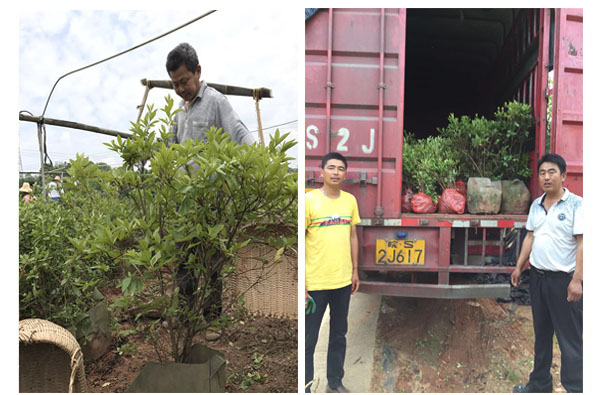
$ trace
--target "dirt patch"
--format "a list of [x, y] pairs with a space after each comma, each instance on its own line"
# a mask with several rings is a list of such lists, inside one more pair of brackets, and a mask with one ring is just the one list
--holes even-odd
[[[237, 318], [235, 325], [227, 329], [219, 340], [212, 342], [205, 341], [203, 334], [198, 335], [196, 341], [216, 350], [223, 352], [227, 361], [226, 370], [227, 383], [225, 392], [297, 392], [298, 379], [297, 334], [297, 321], [273, 317], [256, 316], [248, 314]], [[133, 334], [124, 339], [113, 341], [109, 351], [96, 362], [85, 362], [88, 392], [125, 392], [147, 362], [157, 360], [154, 344], [139, 334]], [[128, 321], [119, 324], [123, 331], [132, 328]], [[110, 298], [112, 291], [106, 290], [102, 292]], [[166, 343], [158, 346], [166, 350]]]
[[[490, 299], [464, 300], [453, 300], [383, 297], [377, 332], [377, 341], [370, 392], [512, 392], [513, 385], [526, 382], [533, 365], [533, 353], [534, 339], [530, 307], [499, 303]], [[560, 383], [560, 353], [555, 339], [553, 364], [551, 370], [554, 380], [554, 392], [565, 392]]]

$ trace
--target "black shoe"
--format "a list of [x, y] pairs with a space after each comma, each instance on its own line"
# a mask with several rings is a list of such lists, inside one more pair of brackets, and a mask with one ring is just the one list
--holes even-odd
[[543, 390], [539, 390], [528, 383], [524, 384], [520, 384], [513, 387], [513, 393], [552, 393], [552, 385], [548, 388]]

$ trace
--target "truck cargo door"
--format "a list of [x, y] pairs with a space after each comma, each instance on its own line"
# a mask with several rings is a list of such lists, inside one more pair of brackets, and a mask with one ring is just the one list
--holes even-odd
[[556, 9], [554, 39], [554, 70], [553, 101], [550, 151], [562, 156], [567, 164], [567, 178], [564, 185], [571, 191], [583, 197], [583, 9], [569, 9], [561, 8]]
[[349, 161], [346, 182], [343, 189], [356, 196], [361, 217], [398, 218], [400, 214], [402, 167], [402, 147], [404, 100], [404, 54], [406, 30], [406, 9], [346, 9], [319, 9], [305, 24], [305, 176], [307, 189], [321, 187], [320, 158], [330, 151], [336, 151], [344, 155]]

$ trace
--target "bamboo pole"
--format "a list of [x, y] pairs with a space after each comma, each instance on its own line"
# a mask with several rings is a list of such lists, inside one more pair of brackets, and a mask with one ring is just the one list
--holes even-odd
[[[45, 163], [44, 153], [45, 155], [43, 140], [43, 129], [41, 123], [37, 123], [37, 128], [38, 140], [40, 152], [41, 175], [42, 189], [42, 197], [45, 201], [46, 199], [45, 173], [44, 165]], [[21, 113], [20, 116], [21, 118]]]
[[33, 122], [39, 124], [43, 123], [47, 125], [59, 126], [64, 127], [88, 131], [96, 133], [108, 135], [116, 137], [116, 136], [120, 136], [124, 138], [128, 138], [133, 134], [98, 127], [75, 122], [55, 119], [30, 116], [22, 114], [19, 114], [19, 120], [29, 122]]
[[[225, 95], [244, 96], [255, 97], [255, 91], [256, 91], [259, 99], [266, 98], [273, 98], [270, 88], [256, 88], [256, 89], [233, 86], [214, 83], [207, 83], [207, 85], [215, 89]], [[172, 81], [168, 80], [152, 80], [142, 79], [141, 84], [149, 88], [154, 88], [154, 87], [166, 89], [173, 89]]]
[[260, 111], [259, 103], [260, 99], [258, 90], [259, 89], [255, 90], [253, 95], [254, 97], [256, 109], [257, 116], [258, 128], [259, 136], [261, 145], [265, 146], [264, 140]]
[[150, 88], [147, 84], [146, 87], [142, 102], [142, 103], [139, 107], [138, 105], [139, 111], [137, 121], [138, 124], [140, 120], [143, 112], [143, 111], [150, 89]]

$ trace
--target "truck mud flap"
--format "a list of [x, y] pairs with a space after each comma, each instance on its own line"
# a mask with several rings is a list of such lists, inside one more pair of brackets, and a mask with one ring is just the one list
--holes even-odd
[[429, 284], [397, 283], [389, 282], [361, 281], [359, 291], [365, 293], [371, 293], [390, 296], [413, 297], [427, 298], [450, 299], [483, 298], [501, 298], [506, 299], [510, 298], [510, 284], [471, 284], [451, 285]]

